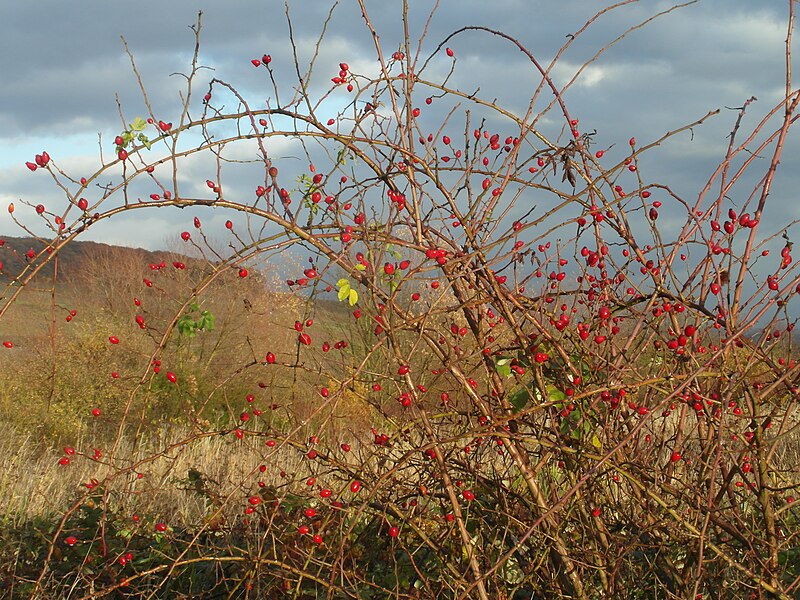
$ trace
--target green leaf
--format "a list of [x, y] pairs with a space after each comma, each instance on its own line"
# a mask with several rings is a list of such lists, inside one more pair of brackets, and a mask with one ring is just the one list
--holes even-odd
[[519, 565], [518, 561], [513, 557], [510, 557], [500, 570], [501, 577], [510, 585], [518, 585], [525, 579], [525, 575]]
[[516, 411], [514, 412], [518, 412], [526, 407], [530, 399], [530, 395], [527, 389], [523, 388], [511, 394], [508, 398], [509, 401]]
[[350, 306], [354, 306], [358, 301], [358, 294], [356, 290], [354, 289], [350, 289], [349, 294], [349, 302]]
[[129, 127], [134, 131], [140, 131], [144, 130], [147, 126], [147, 122], [143, 119], [141, 117], [137, 117], [134, 121]]
[[349, 283], [346, 283], [340, 287], [338, 294], [338, 298], [340, 302], [344, 301], [350, 295], [351, 289]]
[[177, 327], [180, 334], [192, 338], [196, 335], [195, 326], [193, 319], [188, 315], [184, 315], [179, 318], [177, 323]]
[[337, 281], [336, 285], [339, 289], [340, 288], [345, 285], [348, 285], [349, 287], [349, 281], [345, 278], [341, 278], [341, 279]]
[[560, 390], [553, 385], [547, 385], [546, 389], [549, 401], [554, 402], [560, 402], [566, 399], [566, 396], [563, 391]]
[[199, 310], [199, 306], [197, 302], [192, 302], [188, 307], [188, 312], [180, 317], [176, 324], [179, 334], [192, 338], [196, 336], [198, 331], [212, 331], [215, 326], [215, 317], [209, 310], [203, 310], [200, 314], [199, 318], [195, 319], [194, 314]]
[[511, 369], [510, 364], [513, 359], [509, 357], [501, 356], [503, 357], [495, 357], [494, 360], [497, 372], [500, 376], [505, 377], [509, 377], [511, 374]]
[[[580, 410], [573, 410], [567, 418], [563, 419], [560, 425], [560, 430], [562, 435], [566, 435], [575, 440], [581, 440], [586, 438], [592, 431], [594, 427], [593, 425]], [[596, 447], [601, 447], [601, 442], [594, 435], [590, 442]]]
[[580, 411], [574, 409], [567, 417], [562, 419], [559, 425], [559, 429], [562, 435], [571, 437], [573, 439], [579, 439], [581, 433], [577, 427], [577, 424], [580, 419]]
[[597, 448], [600, 449], [602, 448], [602, 443], [598, 437], [597, 435], [593, 435], [591, 441], [592, 445]]
[[215, 324], [215, 316], [205, 309], [201, 314], [201, 318], [196, 322], [197, 328], [207, 331], [213, 331]]
[[366, 266], [364, 264], [360, 263], [357, 263], [354, 268], [359, 271], [364, 271], [366, 270]]

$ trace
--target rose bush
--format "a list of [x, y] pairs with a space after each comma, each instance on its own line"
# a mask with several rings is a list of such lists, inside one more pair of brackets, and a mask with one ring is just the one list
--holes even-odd
[[[6, 577], [20, 594], [89, 597], [113, 593], [133, 596], [401, 598], [794, 597], [798, 592], [797, 364], [792, 336], [800, 282], [788, 228], [768, 229], [769, 193], [800, 98], [787, 72], [785, 97], [747, 132], [740, 121], [752, 102], [741, 107], [719, 167], [693, 199], [676, 195], [668, 181], [651, 181], [639, 162], [643, 154], [717, 114], [716, 110], [664, 136], [594, 133], [570, 111], [551, 64], [544, 65], [519, 40], [481, 26], [462, 28], [443, 40], [405, 39], [400, 49], [386, 49], [363, 4], [366, 29], [374, 33], [376, 68], [359, 70], [350, 56], [296, 61], [294, 82], [272, 56], [244, 57], [262, 74], [268, 100], [251, 98], [217, 76], [198, 92], [203, 70], [196, 50], [181, 105], [174, 113], [127, 117], [99, 170], [85, 178], [68, 173], [44, 151], [27, 164], [34, 176], [49, 175], [65, 197], [34, 212], [53, 234], [47, 245], [14, 267], [8, 263], [0, 319], [8, 317], [66, 245], [119, 214], [179, 207], [182, 255], [128, 269], [88, 351], [48, 354], [53, 373], [68, 373], [76, 356], [96, 356], [98, 386], [113, 386], [75, 414], [84, 432], [49, 467], [75, 494], [5, 534], [23, 553]], [[527, 59], [533, 93], [526, 108], [450, 84], [462, 48], [481, 36], [496, 38]], [[268, 292], [257, 265], [284, 271], [284, 292]], [[62, 322], [53, 311], [51, 336], [68, 336], [80, 317]], [[752, 156], [769, 157], [750, 190], [743, 174], [761, 168]], [[8, 355], [24, 357], [25, 345], [8, 338]], [[566, 41], [565, 49], [600, 17], [600, 13]], [[25, 228], [27, 218], [12, 206], [9, 216]], [[24, 376], [49, 376], [46, 367]], [[59, 295], [56, 275], [47, 284]]]

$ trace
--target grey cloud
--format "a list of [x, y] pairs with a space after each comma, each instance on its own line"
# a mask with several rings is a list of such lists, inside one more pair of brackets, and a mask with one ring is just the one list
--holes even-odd
[[[0, 144], [11, 144], [20, 137], [66, 135], [78, 129], [110, 135], [120, 127], [113, 95], [118, 92], [130, 117], [143, 113], [143, 104], [118, 36], [125, 35], [137, 60], [157, 113], [176, 120], [181, 79], [169, 74], [187, 70], [194, 42], [189, 26], [195, 22], [199, 3], [187, 0], [141, 0], [134, 5], [95, 0], [85, 0], [78, 5], [55, 0], [34, 2], [7, 2], [0, 10], [0, 66], [5, 85], [0, 91]], [[649, 141], [718, 107], [739, 105], [752, 94], [760, 98], [751, 113], [760, 115], [781, 90], [785, 3], [755, 3], [745, 0], [704, 0], [660, 18], [607, 51], [597, 62], [592, 85], [576, 85], [565, 95], [571, 110], [586, 130], [598, 129], [597, 144], [616, 144], [621, 157], [629, 136]], [[254, 70], [248, 60], [270, 52], [280, 81], [295, 82], [282, 2], [234, 0], [204, 6], [201, 62], [216, 70], [202, 73], [201, 82], [215, 75], [241, 88], [251, 102], [263, 104], [272, 93], [264, 69]], [[547, 65], [567, 37], [607, 3], [583, 0], [459, 0], [444, 0], [428, 31], [423, 57], [459, 26], [480, 24], [502, 30], [517, 38]], [[484, 96], [496, 97], [516, 110], [523, 110], [538, 81], [527, 59], [508, 44], [485, 33], [465, 32], [447, 43], [455, 49], [458, 62], [452, 83], [469, 92], [480, 86]], [[694, 142], [686, 141], [688, 134], [642, 161], [649, 177], [675, 186], [688, 196], [695, 195], [722, 156], [734, 114], [724, 113], [695, 132]], [[375, 65], [372, 41], [355, 2], [344, 0], [333, 16], [328, 32], [330, 43], [320, 55], [311, 89], [322, 90], [339, 60]], [[631, 26], [668, 7], [671, 2], [639, 2], [608, 13], [576, 41], [564, 57], [574, 69]], [[309, 60], [330, 3], [317, 0], [290, 2], [302, 62]], [[392, 51], [401, 39], [400, 2], [371, 0], [366, 4], [386, 48]], [[23, 167], [17, 175], [0, 174], [2, 196], [48, 197], [44, 178], [30, 177]], [[412, 36], [421, 33], [430, 3], [412, 3]], [[786, 168], [773, 194], [790, 190], [800, 169]], [[427, 76], [446, 73], [450, 61], [439, 55]], [[432, 124], [448, 102], [436, 102], [429, 108]], [[553, 112], [548, 134], [557, 134], [562, 124]], [[162, 242], [160, 229], [152, 228], [150, 247]], [[96, 147], [75, 149], [77, 154], [94, 155]], [[791, 167], [791, 153], [783, 166]], [[571, 74], [567, 69], [558, 80]]]

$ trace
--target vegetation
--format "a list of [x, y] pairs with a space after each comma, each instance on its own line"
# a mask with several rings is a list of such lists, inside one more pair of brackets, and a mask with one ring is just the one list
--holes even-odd
[[[50, 176], [65, 196], [54, 206], [31, 206], [53, 236], [36, 244], [18, 238], [3, 246], [0, 382], [6, 463], [0, 474], [3, 591], [11, 597], [374, 598], [791, 598], [800, 595], [798, 371], [793, 333], [800, 277], [792, 256], [791, 226], [769, 230], [770, 192], [800, 99], [787, 70], [784, 98], [745, 132], [742, 106], [720, 166], [694, 198], [683, 198], [640, 168], [640, 156], [716, 116], [717, 110], [667, 135], [643, 141], [613, 131], [595, 135], [571, 113], [551, 69], [517, 40], [480, 26], [460, 29], [444, 40], [406, 39], [400, 48], [384, 48], [363, 3], [365, 26], [374, 33], [377, 69], [361, 73], [338, 56], [332, 73], [326, 51], [296, 65], [297, 81], [280, 81], [270, 54], [251, 59], [269, 89], [266, 109], [220, 78], [198, 92], [199, 49], [187, 73], [183, 103], [173, 115], [127, 115], [108, 159], [88, 178], [73, 176], [44, 151], [28, 164], [32, 177]], [[461, 46], [490, 35], [530, 60], [534, 93], [527, 108], [450, 85]], [[78, 237], [119, 213], [182, 207], [181, 251], [152, 255], [107, 248], [77, 259]], [[610, 10], [625, 10], [624, 2], [601, 12], [565, 41], [565, 49]], [[228, 214], [224, 229], [203, 226], [206, 215]], [[791, 48], [794, 2], [788, 2], [787, 48]], [[764, 173], [743, 177], [761, 167], [750, 156], [768, 157]], [[31, 231], [13, 204], [9, 218]], [[309, 166], [298, 177], [295, 156], [305, 157]], [[673, 224], [657, 220], [666, 208]]]

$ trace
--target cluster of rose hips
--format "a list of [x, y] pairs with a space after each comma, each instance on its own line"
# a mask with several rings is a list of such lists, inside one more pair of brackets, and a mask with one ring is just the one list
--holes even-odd
[[[251, 62], [252, 65], [257, 68], [263, 65], [264, 66], [269, 68], [269, 66], [272, 61], [272, 57], [268, 54], [264, 54], [260, 59], [252, 59]], [[210, 94], [208, 94], [204, 101], [208, 102], [210, 99]]]
[[45, 151], [41, 152], [43, 153], [35, 155], [35, 162], [27, 162], [25, 163], [28, 169], [32, 171], [36, 171], [40, 167], [45, 168], [50, 161], [50, 155]]
[[347, 92], [352, 92], [354, 88], [349, 70], [349, 65], [342, 61], [339, 65], [339, 72], [337, 76], [333, 77], [331, 81], [337, 86], [346, 85]]

